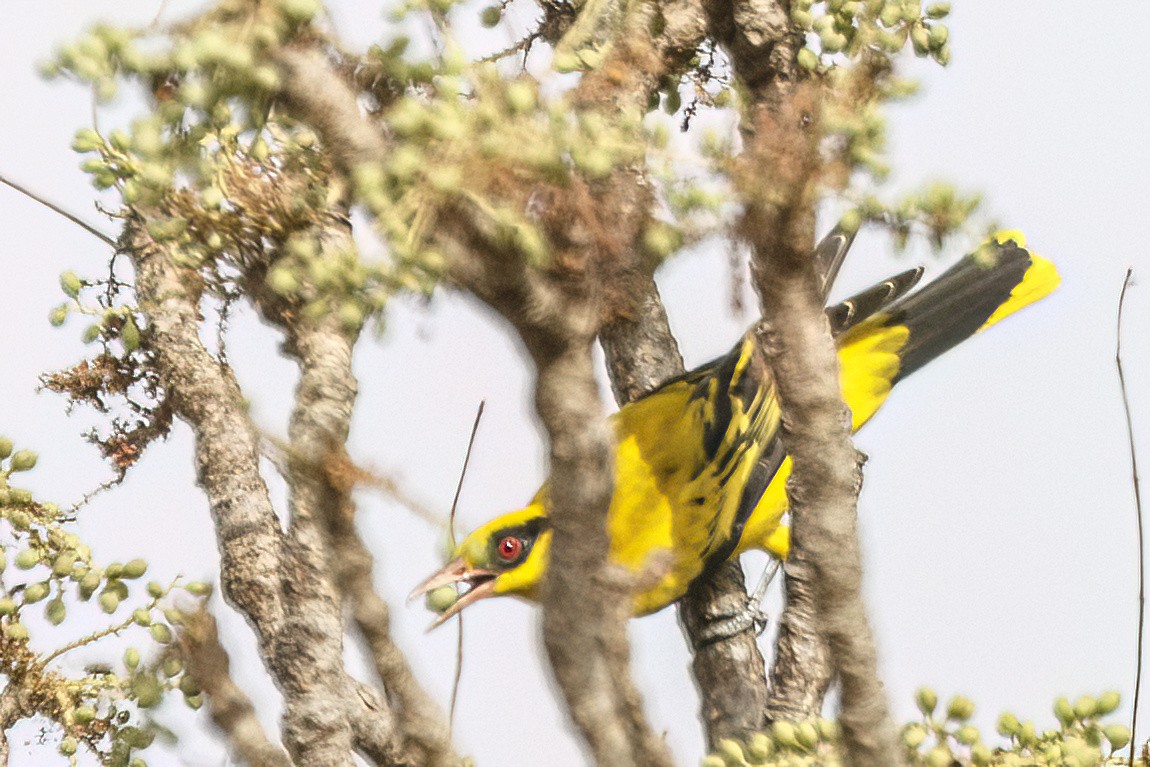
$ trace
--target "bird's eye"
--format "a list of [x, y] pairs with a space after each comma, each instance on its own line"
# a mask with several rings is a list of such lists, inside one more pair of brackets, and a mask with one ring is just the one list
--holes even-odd
[[514, 562], [520, 555], [523, 549], [523, 541], [519, 538], [515, 536], [506, 536], [499, 541], [497, 548], [497, 552], [499, 557], [503, 562], [508, 563]]

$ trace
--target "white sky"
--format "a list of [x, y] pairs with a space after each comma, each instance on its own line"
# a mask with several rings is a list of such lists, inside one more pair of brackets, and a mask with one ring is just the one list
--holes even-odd
[[[1085, 3], [959, 0], [950, 21], [955, 60], [947, 71], [917, 63], [910, 70], [926, 80], [923, 96], [891, 112], [892, 160], [903, 186], [941, 177], [985, 192], [987, 210], [1005, 225], [1025, 230], [1033, 247], [1058, 265], [1065, 283], [1055, 296], [953, 352], [909, 380], [857, 441], [870, 456], [861, 506], [868, 593], [888, 688], [900, 717], [913, 715], [912, 691], [921, 683], [975, 698], [985, 730], [1005, 707], [1049, 725], [1053, 696], [1132, 689], [1136, 590], [1133, 492], [1113, 359], [1116, 300], [1126, 266], [1150, 280], [1144, 233], [1148, 207], [1150, 101], [1145, 80], [1150, 58], [1139, 24], [1142, 3], [1114, 2], [1091, 18]], [[485, 398], [488, 406], [459, 510], [464, 528], [525, 502], [544, 476], [543, 447], [531, 414], [529, 373], [507, 329], [460, 295], [440, 294], [427, 306], [398, 302], [382, 341], [364, 340], [356, 360], [362, 393], [350, 447], [363, 464], [393, 473], [436, 509], [448, 508], [476, 404]], [[7, 268], [0, 282], [0, 432], [42, 453], [29, 482], [46, 497], [69, 502], [109, 475], [95, 451], [78, 437], [94, 420], [88, 412], [65, 417], [61, 397], [34, 393], [39, 372], [67, 367], [81, 357], [80, 322], [50, 329], [46, 312], [61, 300], [56, 278], [65, 268], [98, 275], [108, 254], [101, 242], [8, 189], [0, 189], [0, 257]], [[34, 64], [95, 19], [149, 21], [156, 2], [7, 0], [0, 31], [0, 170], [96, 222], [91, 188], [68, 146], [75, 129], [91, 122], [85, 90], [36, 78]], [[459, 747], [485, 765], [580, 764], [583, 760], [556, 704], [541, 656], [535, 607], [499, 599], [467, 610], [466, 655], [457, 729]], [[126, 487], [102, 498], [84, 513], [79, 527], [102, 561], [147, 556], [154, 576], [212, 578], [218, 561], [204, 498], [192, 482], [189, 432], [181, 424], [167, 443], [152, 447]], [[401, 598], [441, 561], [439, 535], [398, 507], [365, 495], [361, 515], [365, 535], [377, 555], [377, 584], [394, 606], [394, 629], [423, 681], [446, 704], [452, 670], [454, 627], [423, 635], [430, 614]], [[632, 623], [635, 671], [655, 727], [665, 731], [680, 763], [695, 763], [702, 748], [687, 654], [672, 610]], [[660, 284], [689, 365], [726, 350], [749, 320], [730, 316], [725, 252], [722, 247], [681, 256], [659, 273]], [[229, 349], [261, 427], [282, 434], [295, 371], [275, 352], [275, 339], [244, 311], [234, 323]], [[1125, 362], [1143, 460], [1150, 461], [1150, 294], [1136, 286], [1128, 295]], [[184, 717], [176, 706], [165, 720], [185, 738], [180, 747], [150, 756], [151, 764], [220, 765], [226, 760], [204, 717]], [[914, 264], [891, 255], [883, 238], [863, 235], [839, 282], [843, 294]], [[254, 688], [267, 726], [278, 715], [242, 619], [223, 619], [237, 677]], [[372, 3], [345, 1], [337, 4], [336, 28], [350, 44], [364, 45], [387, 32]], [[13, 735], [14, 764], [44, 764], [34, 727]], [[122, 647], [79, 652], [74, 663], [119, 657]], [[172, 2], [168, 19], [190, 6]], [[103, 114], [102, 125], [126, 114]], [[931, 260], [927, 278], [943, 268]]]

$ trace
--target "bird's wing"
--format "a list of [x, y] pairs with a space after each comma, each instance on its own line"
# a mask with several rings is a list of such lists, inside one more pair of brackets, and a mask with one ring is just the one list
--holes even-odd
[[728, 354], [672, 380], [622, 409], [615, 417], [619, 443], [637, 447], [626, 455], [631, 460], [641, 459], [642, 466], [617, 466], [617, 484], [640, 486], [646, 477], [657, 486], [668, 520], [643, 520], [640, 509], [617, 508], [612, 512], [616, 518], [633, 517], [622, 532], [640, 536], [639, 527], [666, 523], [664, 538], [687, 582], [697, 576], [707, 561], [725, 548], [739, 517], [742, 491], [764, 447], [778, 427], [778, 410], [752, 333], [748, 333]]

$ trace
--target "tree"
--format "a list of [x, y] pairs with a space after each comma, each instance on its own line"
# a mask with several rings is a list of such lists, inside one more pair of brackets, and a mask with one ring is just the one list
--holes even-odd
[[[440, 714], [411, 677], [386, 631], [387, 606], [370, 589], [371, 558], [355, 530], [350, 490], [365, 478], [343, 451], [355, 395], [350, 349], [395, 293], [449, 284], [472, 292], [505, 316], [521, 337], [538, 372], [537, 405], [550, 436], [559, 541], [543, 614], [548, 653], [575, 720], [600, 762], [660, 763], [667, 760], [627, 685], [624, 617], [606, 609], [627, 586], [609, 573], [602, 553], [610, 455], [589, 355], [593, 339], [602, 338], [618, 399], [627, 400], [682, 369], [650, 276], [659, 261], [706, 230], [707, 191], [670, 177], [653, 189], [647, 159], [659, 143], [637, 118], [658, 90], [673, 109], [684, 72], [697, 80], [705, 101], [722, 93], [713, 60], [726, 50], [746, 122], [743, 152], [712, 143], [713, 185], [726, 182], [745, 206], [738, 232], [752, 247], [771, 322], [783, 338], [821, 316], [811, 288], [815, 204], [826, 190], [843, 191], [859, 169], [881, 172], [872, 106], [902, 88], [889, 71], [889, 54], [907, 44], [946, 60], [945, 26], [924, 19], [921, 7], [848, 3], [827, 16], [772, 4], [723, 7], [548, 6], [534, 42], [555, 44], [558, 64], [586, 70], [571, 92], [553, 100], [513, 67], [472, 68], [457, 48], [446, 7], [422, 8], [438, 23], [443, 52], [428, 59], [406, 53], [401, 42], [356, 56], [324, 37], [311, 3], [225, 4], [147, 41], [104, 27], [60, 54], [59, 69], [93, 82], [98, 95], [109, 96], [117, 77], [146, 86], [152, 110], [128, 131], [78, 134], [96, 185], [122, 194], [120, 253], [132, 266], [105, 283], [66, 277], [61, 321], [100, 294], [91, 340], [101, 348], [92, 363], [46, 382], [80, 400], [129, 393], [133, 418], [96, 437], [111, 459], [125, 469], [174, 416], [195, 430], [198, 479], [213, 508], [223, 559], [223, 594], [250, 620], [266, 664], [285, 694], [284, 741], [297, 763], [345, 763], [353, 749], [381, 763], [454, 761]], [[287, 442], [270, 446], [245, 413], [244, 396], [219, 353], [203, 342], [202, 307], [247, 300], [278, 331], [301, 376]], [[753, 636], [744, 631], [739, 652], [719, 646], [696, 657], [714, 739], [761, 725], [765, 686]], [[252, 732], [239, 691], [228, 687], [206, 618], [184, 632], [190, 667], [216, 703], [233, 699], [239, 708], [213, 711], [248, 759], [268, 746], [237, 733]], [[860, 197], [848, 219], [880, 218], [904, 233], [920, 217], [940, 240], [960, 218], [968, 202], [937, 189], [911, 208]], [[348, 677], [341, 660], [346, 602], [382, 682], [385, 695]], [[291, 524], [280, 532], [258, 461], [270, 451], [290, 487]], [[389, 259], [373, 264], [358, 257], [346, 213], [354, 206], [388, 242]], [[742, 600], [736, 576], [715, 596], [699, 593], [689, 603], [687, 622], [706, 622], [715, 599]], [[837, 434], [840, 502], [849, 513], [854, 457], [845, 434]], [[832, 410], [800, 420], [825, 439], [840, 416]], [[820, 32], [813, 49], [803, 48], [802, 27]]]

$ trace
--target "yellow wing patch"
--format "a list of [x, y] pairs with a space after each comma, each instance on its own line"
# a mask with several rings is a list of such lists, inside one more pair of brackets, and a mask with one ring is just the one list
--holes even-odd
[[1032, 262], [1021, 281], [1011, 293], [1010, 298], [996, 309], [978, 331], [979, 333], [1013, 313], [1049, 295], [1060, 285], [1061, 279], [1053, 263], [1041, 257], [1031, 253]]
[[909, 338], [909, 329], [902, 325], [884, 327], [885, 315], [877, 315], [849, 331], [839, 340], [840, 380], [844, 400], [852, 412], [852, 429], [857, 430], [871, 418], [889, 395], [900, 365], [900, 353]]

